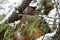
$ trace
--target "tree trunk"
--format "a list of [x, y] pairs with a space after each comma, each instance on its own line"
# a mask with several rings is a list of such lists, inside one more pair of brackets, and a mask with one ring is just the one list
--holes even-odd
[[[20, 4], [17, 8], [13, 8], [5, 17], [0, 23], [1, 24], [5, 23], [6, 21], [10, 22], [10, 23], [15, 21], [19, 19], [18, 18], [16, 11], [19, 11], [19, 13], [22, 13], [32, 0], [22, 0], [21, 6]], [[8, 15], [9, 15], [9, 16], [8, 17]]]

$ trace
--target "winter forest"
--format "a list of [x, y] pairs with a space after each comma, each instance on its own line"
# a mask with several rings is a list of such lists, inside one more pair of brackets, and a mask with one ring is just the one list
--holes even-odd
[[60, 0], [0, 0], [0, 40], [60, 40]]

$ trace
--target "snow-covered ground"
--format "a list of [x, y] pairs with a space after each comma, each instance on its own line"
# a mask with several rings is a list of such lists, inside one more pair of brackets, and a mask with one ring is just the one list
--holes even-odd
[[35, 39], [38, 40], [43, 40], [41, 39], [46, 40], [52, 40], [51, 36], [52, 37], [56, 34], [57, 28], [54, 32], [50, 33], [48, 33], [44, 35], [39, 38]]
[[[50, 26], [51, 29], [53, 26], [54, 25], [50, 25], [53, 24], [54, 20], [54, 18], [59, 18], [58, 17], [58, 14], [56, 12], [56, 8], [54, 8], [54, 10], [53, 8], [47, 16], [45, 15], [43, 15], [44, 18], [49, 25], [50, 23], [49, 27]], [[56, 24], [60, 23], [59, 22], [58, 19], [56, 20]], [[49, 19], [49, 17], [50, 17], [50, 18]]]
[[19, 6], [20, 4], [21, 6], [22, 1], [20, 0], [1, 0], [0, 3], [0, 15], [6, 14], [4, 15], [6, 15], [14, 8]]
[[21, 4], [23, 0], [0, 0], [0, 15], [6, 15], [4, 19], [0, 22], [0, 24], [2, 24], [7, 20], [8, 20], [11, 15], [12, 15], [13, 11], [15, 11], [15, 7], [16, 9], [20, 4], [21, 6]]

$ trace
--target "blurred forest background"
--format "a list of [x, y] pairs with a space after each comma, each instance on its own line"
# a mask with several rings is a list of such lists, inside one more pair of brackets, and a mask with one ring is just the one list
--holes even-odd
[[60, 40], [60, 2], [59, 4], [60, 0], [0, 0], [0, 40]]

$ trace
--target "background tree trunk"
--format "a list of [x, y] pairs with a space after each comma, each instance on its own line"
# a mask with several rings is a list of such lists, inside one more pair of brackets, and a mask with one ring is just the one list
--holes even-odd
[[[18, 6], [17, 8], [14, 9], [13, 7], [12, 11], [10, 11], [10, 13], [7, 14], [4, 19], [0, 22], [0, 24], [2, 24], [5, 23], [7, 21], [11, 23], [12, 22], [16, 21], [16, 20], [18, 20], [18, 17], [16, 11], [19, 11], [19, 13], [22, 13], [32, 0], [22, 0], [22, 2], [21, 5]], [[10, 14], [10, 15], [9, 14]], [[9, 16], [8, 15], [9, 15]]]

